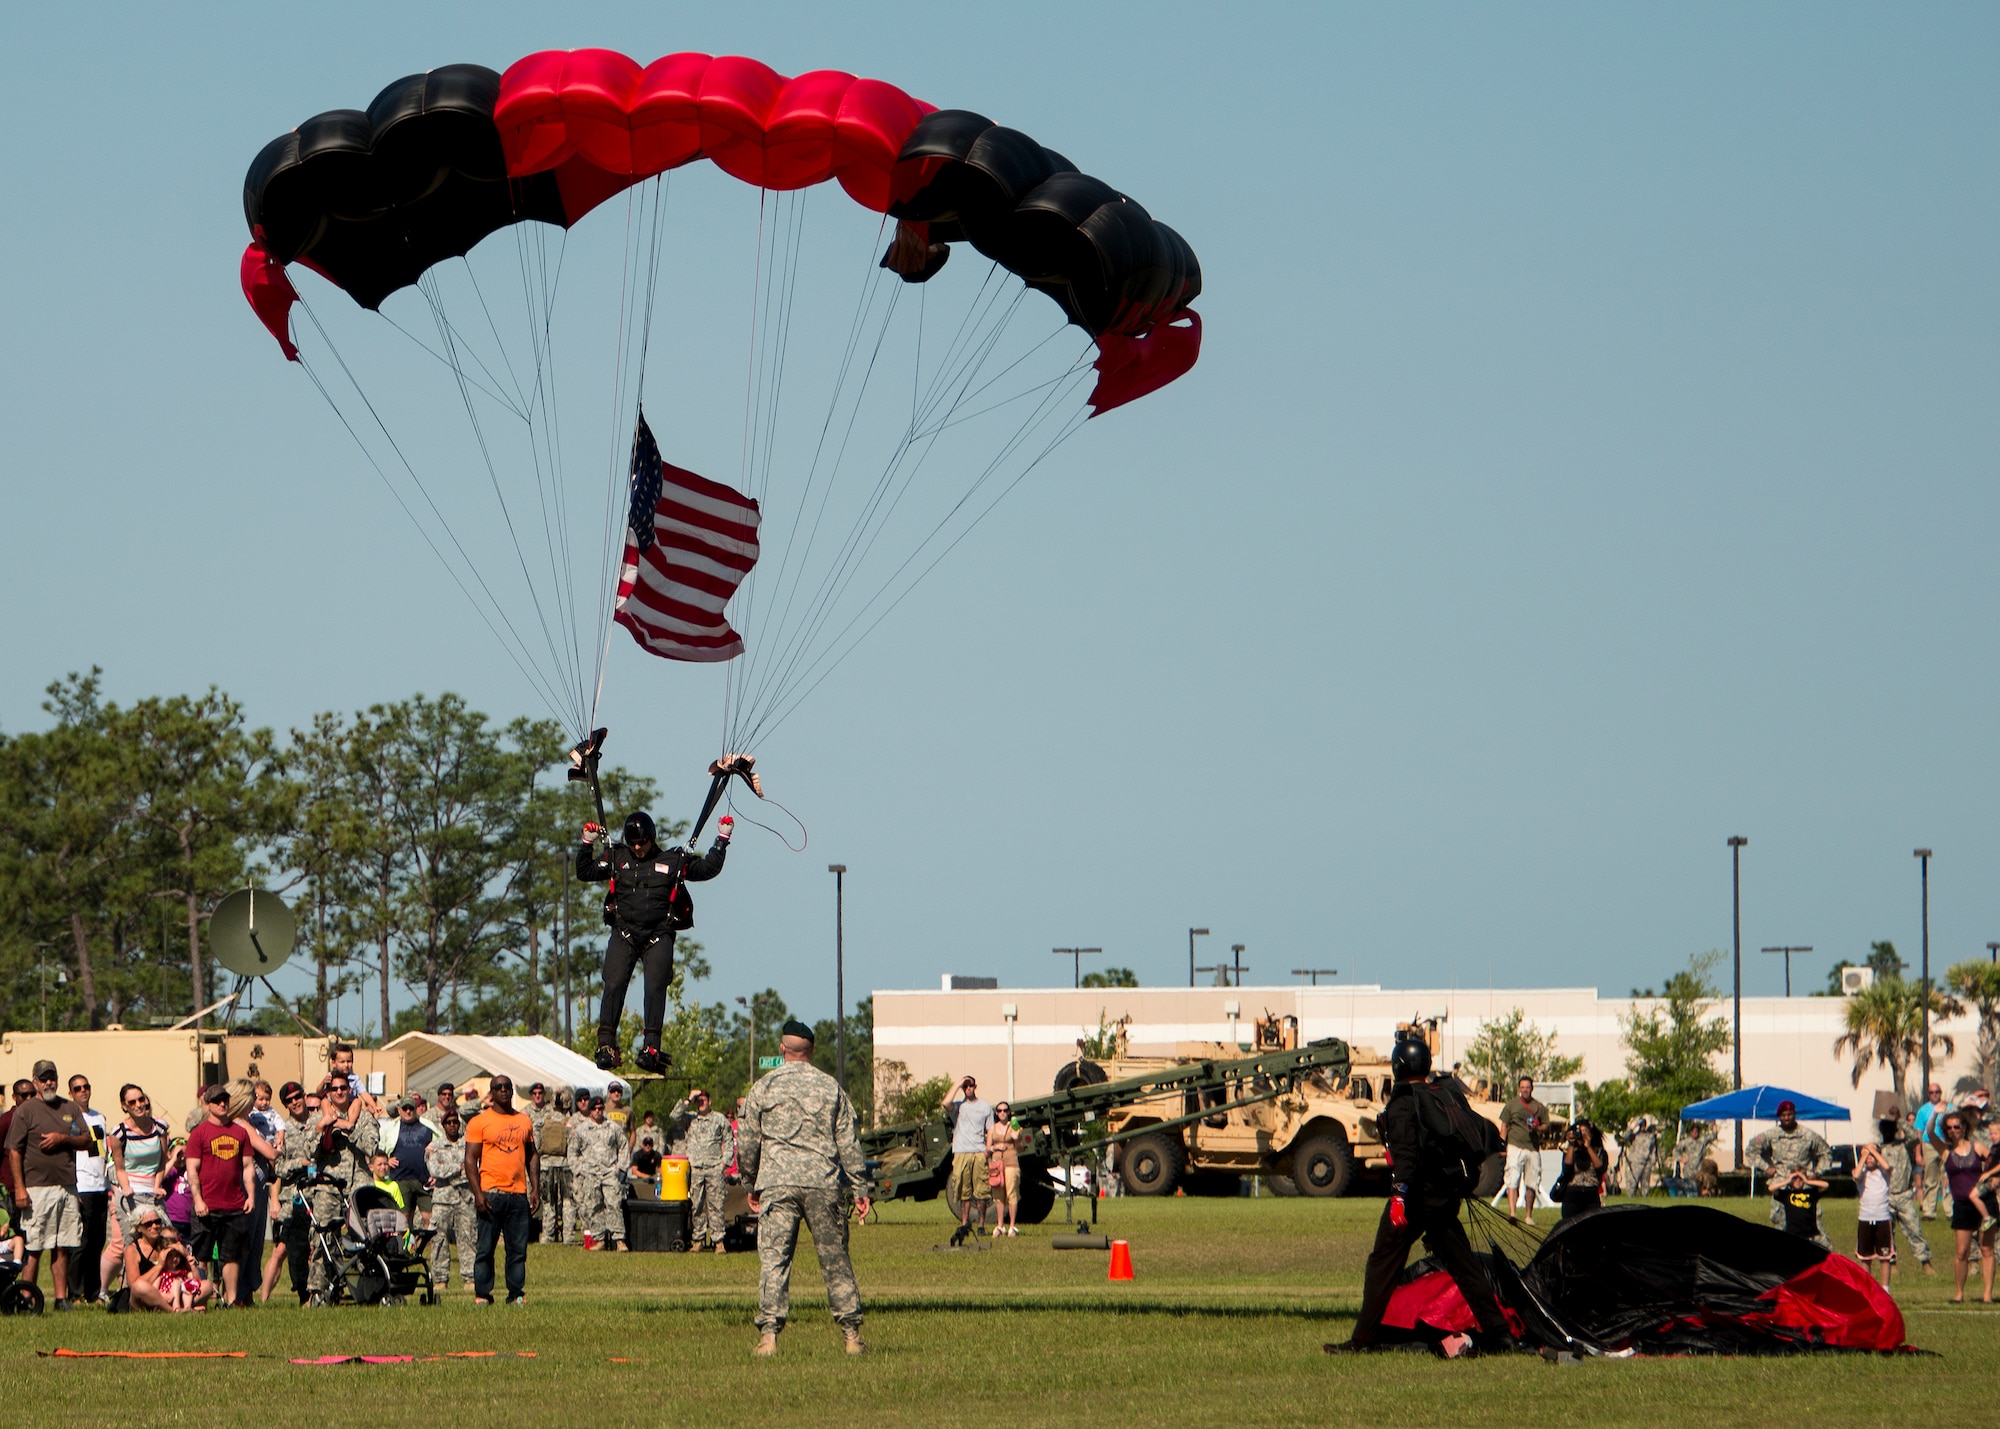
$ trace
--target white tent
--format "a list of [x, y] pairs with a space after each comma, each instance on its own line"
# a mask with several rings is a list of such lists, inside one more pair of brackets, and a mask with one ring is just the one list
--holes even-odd
[[593, 1062], [545, 1036], [495, 1036], [451, 1035], [410, 1032], [387, 1045], [404, 1053], [405, 1085], [412, 1090], [428, 1092], [445, 1081], [459, 1086], [503, 1073], [514, 1081], [518, 1098], [525, 1103], [527, 1088], [539, 1080], [552, 1090], [588, 1091], [600, 1096], [614, 1083], [629, 1097], [630, 1083], [596, 1067]]

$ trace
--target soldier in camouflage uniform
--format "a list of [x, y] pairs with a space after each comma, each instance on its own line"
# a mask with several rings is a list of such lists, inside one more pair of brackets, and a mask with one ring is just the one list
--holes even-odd
[[449, 1279], [449, 1240], [457, 1240], [462, 1288], [471, 1292], [478, 1239], [477, 1219], [465, 1170], [465, 1146], [462, 1121], [454, 1107], [441, 1116], [441, 1135], [426, 1148], [426, 1162], [431, 1186], [433, 1235], [429, 1245], [430, 1274], [434, 1287], [441, 1291]]
[[858, 1214], [865, 1217], [869, 1208], [868, 1185], [853, 1105], [834, 1079], [811, 1065], [812, 1030], [794, 1019], [781, 1029], [782, 1064], [757, 1082], [743, 1102], [738, 1151], [741, 1174], [754, 1186], [749, 1205], [758, 1218], [760, 1272], [757, 1356], [772, 1356], [789, 1313], [789, 1279], [801, 1220], [811, 1229], [834, 1319], [844, 1332], [846, 1353], [863, 1354], [861, 1301], [848, 1253], [849, 1195]]
[[1699, 1124], [1690, 1127], [1673, 1150], [1674, 1174], [1681, 1180], [1691, 1182], [1698, 1176], [1702, 1162], [1708, 1155], [1716, 1140], [1714, 1132], [1703, 1128]]
[[1892, 1219], [1902, 1231], [1918, 1257], [1923, 1273], [1933, 1275], [1932, 1253], [1921, 1227], [1919, 1180], [1921, 1176], [1921, 1168], [1904, 1136], [1900, 1119], [1886, 1118], [1879, 1122], [1880, 1150], [1888, 1166], [1888, 1186]]
[[[316, 1224], [346, 1222], [350, 1191], [372, 1178], [368, 1169], [369, 1159], [378, 1148], [379, 1131], [376, 1119], [360, 1106], [348, 1082], [335, 1076], [325, 1088], [321, 1107], [306, 1124], [304, 1140], [312, 1163], [320, 1174], [312, 1189], [310, 1206]], [[319, 1304], [329, 1287], [328, 1264], [316, 1252], [310, 1256], [308, 1304]]]
[[592, 1096], [587, 1116], [572, 1128], [569, 1141], [571, 1184], [576, 1203], [577, 1226], [580, 1231], [592, 1232], [618, 1250], [626, 1250], [621, 1177], [628, 1155], [622, 1128], [606, 1119], [606, 1099]]
[[1641, 1117], [1622, 1158], [1624, 1174], [1621, 1186], [1624, 1195], [1644, 1197], [1650, 1188], [1658, 1152], [1658, 1135], [1649, 1119]]
[[294, 1174], [309, 1163], [311, 1146], [304, 1121], [298, 1118], [305, 1110], [305, 1090], [298, 1082], [288, 1082], [281, 1088], [278, 1113], [279, 1153], [273, 1163], [270, 1202], [272, 1243], [263, 1278], [262, 1299], [267, 1301], [276, 1284], [281, 1259], [289, 1265], [294, 1289], [302, 1303], [306, 1299], [311, 1227], [307, 1213], [298, 1200], [305, 1188]]
[[732, 1132], [728, 1118], [712, 1110], [707, 1092], [695, 1087], [689, 1097], [675, 1104], [668, 1122], [690, 1163], [690, 1234], [697, 1246], [712, 1244], [716, 1253], [726, 1253], [724, 1212], [725, 1174], [732, 1152]]
[[[1823, 1179], [1823, 1171], [1831, 1162], [1831, 1147], [1818, 1133], [1799, 1126], [1794, 1102], [1784, 1099], [1777, 1107], [1777, 1127], [1758, 1134], [1746, 1145], [1745, 1156], [1754, 1171], [1763, 1171], [1767, 1185], [1775, 1186], [1788, 1178], [1794, 1170], [1804, 1171], [1808, 1179]], [[1774, 1198], [1770, 1218], [1774, 1226], [1784, 1229], [1784, 1206]], [[1825, 1238], [1822, 1218], [1816, 1240], [1820, 1245], [1831, 1245]]]
[[574, 1239], [573, 1213], [571, 1205], [568, 1151], [570, 1117], [567, 1093], [558, 1091], [549, 1105], [545, 1088], [538, 1082], [531, 1090], [532, 1103], [528, 1110], [538, 1151], [540, 1188], [541, 1227], [539, 1241], [544, 1244]]

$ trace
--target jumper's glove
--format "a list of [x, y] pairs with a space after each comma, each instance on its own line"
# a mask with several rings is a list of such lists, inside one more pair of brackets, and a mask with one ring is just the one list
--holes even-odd
[[1388, 1214], [1391, 1225], [1398, 1229], [1406, 1228], [1408, 1221], [1405, 1198], [1400, 1192], [1391, 1196], [1388, 1203]]
[[594, 846], [602, 842], [605, 836], [605, 828], [593, 822], [587, 822], [583, 825], [581, 839], [584, 844]]
[[733, 816], [725, 815], [718, 820], [716, 837], [720, 841], [726, 843], [733, 837], [734, 829], [734, 821]]

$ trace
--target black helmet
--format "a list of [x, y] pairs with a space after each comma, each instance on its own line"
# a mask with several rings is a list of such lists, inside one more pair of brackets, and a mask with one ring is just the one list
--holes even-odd
[[624, 842], [629, 846], [641, 842], [654, 842], [656, 833], [654, 822], [646, 811], [639, 811], [631, 814], [626, 820], [623, 827]]
[[1429, 1076], [1432, 1065], [1431, 1053], [1427, 1042], [1416, 1036], [1401, 1035], [1395, 1045], [1389, 1062], [1396, 1081], [1420, 1080]]

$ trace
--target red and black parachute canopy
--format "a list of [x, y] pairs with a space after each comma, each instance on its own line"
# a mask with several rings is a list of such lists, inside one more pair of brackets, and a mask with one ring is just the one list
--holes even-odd
[[606, 199], [638, 182], [703, 157], [743, 182], [784, 191], [835, 181], [858, 203], [897, 219], [937, 255], [912, 281], [934, 274], [949, 244], [964, 241], [1055, 301], [1098, 342], [1098, 380], [1090, 402], [1099, 413], [1164, 385], [1190, 369], [1198, 356], [1201, 324], [1189, 306], [1202, 289], [1198, 260], [1187, 242], [1136, 202], [1033, 140], [967, 110], [937, 110], [892, 85], [832, 70], [787, 77], [747, 57], [672, 54], [644, 66], [613, 51], [536, 52], [499, 73], [477, 65], [453, 65], [398, 79], [365, 109], [322, 112], [264, 147], [245, 175], [244, 207], [253, 240], [242, 261], [246, 296], [291, 357], [287, 263], [304, 262], [370, 309], [444, 259], [463, 255], [500, 227], [531, 220], [569, 227]]

